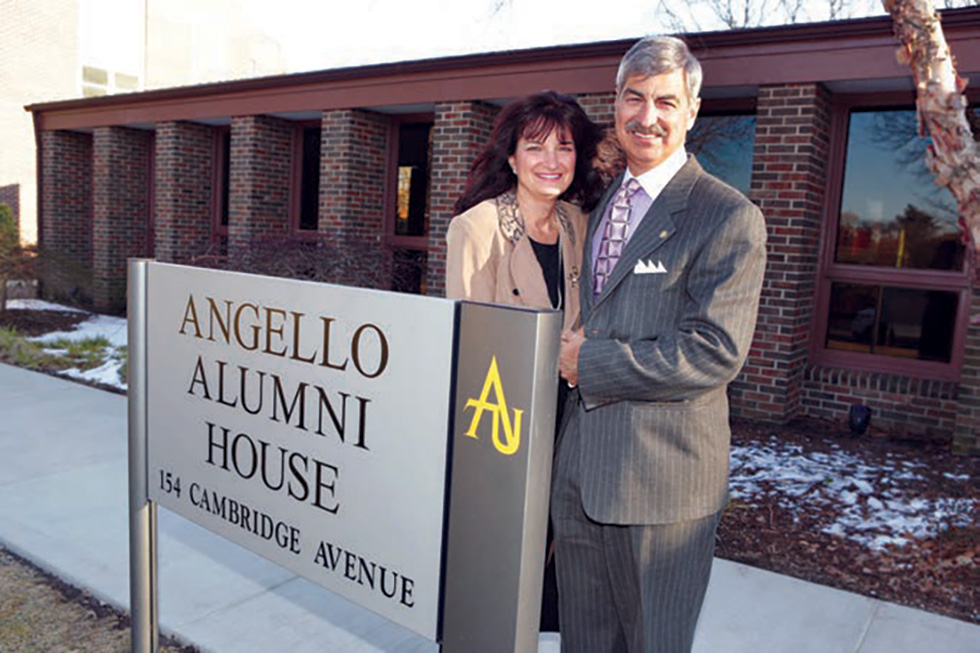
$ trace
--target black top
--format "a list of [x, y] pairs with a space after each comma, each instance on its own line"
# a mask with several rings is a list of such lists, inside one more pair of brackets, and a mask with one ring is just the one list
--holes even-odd
[[[529, 238], [536, 257], [543, 272], [544, 279], [547, 287], [552, 306], [557, 306], [559, 310], [564, 310], [564, 297], [558, 291], [564, 292], [564, 288], [559, 286], [562, 282], [564, 276], [563, 261], [559, 254], [560, 240], [553, 244], [543, 244]], [[563, 409], [569, 389], [567, 383], [560, 377], [558, 387], [556, 421], [556, 439], [558, 434]]]
[[560, 287], [564, 274], [563, 263], [559, 254], [560, 241], [552, 244], [545, 244], [529, 239], [539, 264], [542, 270], [552, 307], [556, 307], [562, 311], [564, 307], [564, 299], [560, 294], [564, 289]]

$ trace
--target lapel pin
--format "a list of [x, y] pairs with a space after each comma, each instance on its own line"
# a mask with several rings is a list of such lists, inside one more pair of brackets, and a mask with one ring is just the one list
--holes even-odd
[[660, 238], [663, 239], [667, 237], [668, 235], [668, 231], [666, 230], [664, 230], [660, 232]]

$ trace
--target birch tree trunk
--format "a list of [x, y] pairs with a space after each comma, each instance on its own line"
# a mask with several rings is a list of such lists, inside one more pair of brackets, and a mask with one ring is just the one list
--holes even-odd
[[938, 15], [931, 0], [882, 0], [885, 9], [893, 18], [895, 35], [902, 45], [897, 52], [899, 61], [910, 66], [916, 87], [919, 134], [932, 140], [926, 155], [926, 164], [935, 176], [935, 183], [946, 186], [954, 196], [959, 206], [959, 221], [966, 240], [971, 243], [974, 252], [980, 252], [980, 163], [977, 144], [972, 135], [966, 115], [967, 103], [963, 93], [967, 81], [956, 74], [952, 56], [943, 34]]

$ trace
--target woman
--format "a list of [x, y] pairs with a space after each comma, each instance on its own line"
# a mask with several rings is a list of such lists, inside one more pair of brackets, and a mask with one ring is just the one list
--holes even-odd
[[[455, 205], [456, 216], [449, 225], [446, 281], [448, 298], [562, 310], [564, 330], [576, 328], [579, 318], [579, 282], [588, 212], [595, 206], [602, 191], [602, 182], [592, 163], [603, 132], [572, 98], [550, 91], [530, 95], [505, 107], [496, 120], [488, 143], [473, 163], [465, 192]], [[558, 630], [557, 597], [549, 526], [548, 551], [542, 605], [541, 630]], [[558, 397], [559, 415], [569, 386], [560, 381]]]
[[563, 329], [570, 329], [578, 319], [578, 278], [581, 265], [587, 213], [594, 207], [602, 191], [601, 180], [592, 163], [602, 132], [572, 98], [550, 91], [530, 95], [505, 107], [497, 117], [488, 143], [473, 163], [465, 192], [455, 205], [456, 214], [447, 232], [447, 298], [564, 310]]

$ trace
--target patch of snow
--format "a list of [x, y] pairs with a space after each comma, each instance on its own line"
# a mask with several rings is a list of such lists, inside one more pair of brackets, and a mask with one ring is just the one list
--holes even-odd
[[834, 536], [853, 540], [872, 550], [881, 550], [889, 546], [902, 546], [914, 539], [931, 538], [951, 526], [967, 526], [978, 500], [942, 498], [934, 500], [908, 496], [903, 482], [922, 478], [915, 470], [926, 466], [922, 463], [911, 461], [896, 461], [891, 456], [880, 466], [870, 465], [857, 455], [837, 449], [831, 453], [816, 452], [807, 454], [797, 445], [772, 438], [767, 442], [750, 446], [732, 446], [730, 494], [743, 504], [758, 505], [762, 497], [774, 501], [794, 514], [829, 514], [834, 518], [820, 530]]
[[117, 358], [112, 358], [99, 367], [88, 370], [80, 370], [77, 368], [71, 368], [61, 372], [62, 375], [90, 382], [95, 382], [123, 389], [126, 389], [125, 381], [120, 379], [121, 361]]
[[92, 314], [89, 319], [78, 324], [74, 330], [70, 331], [52, 332], [31, 339], [39, 343], [52, 342], [63, 339], [73, 341], [102, 337], [109, 341], [112, 346], [116, 348], [127, 346], [127, 320], [123, 318], [96, 314]]
[[[119, 372], [122, 367], [124, 359], [119, 350], [127, 346], [127, 319], [99, 314], [89, 314], [89, 318], [80, 323], [71, 331], [52, 332], [30, 339], [40, 344], [51, 343], [61, 340], [76, 341], [102, 337], [110, 343], [106, 359], [100, 367], [85, 371], [73, 368], [59, 372], [61, 375], [86, 381], [95, 382], [125, 390], [127, 386], [125, 380], [120, 378]], [[13, 300], [8, 303], [8, 307], [36, 310], [53, 310], [85, 313], [85, 311], [38, 300]], [[51, 353], [67, 353], [62, 349], [53, 347], [44, 349]]]
[[944, 477], [954, 481], [961, 481], [965, 482], [970, 480], [970, 476], [968, 474], [956, 475], [958, 474], [953, 474], [946, 472], [948, 473], [944, 473]]
[[87, 312], [80, 309], [65, 306], [37, 299], [11, 299], [7, 301], [7, 309], [22, 310], [45, 310], [65, 312], [83, 313]]

